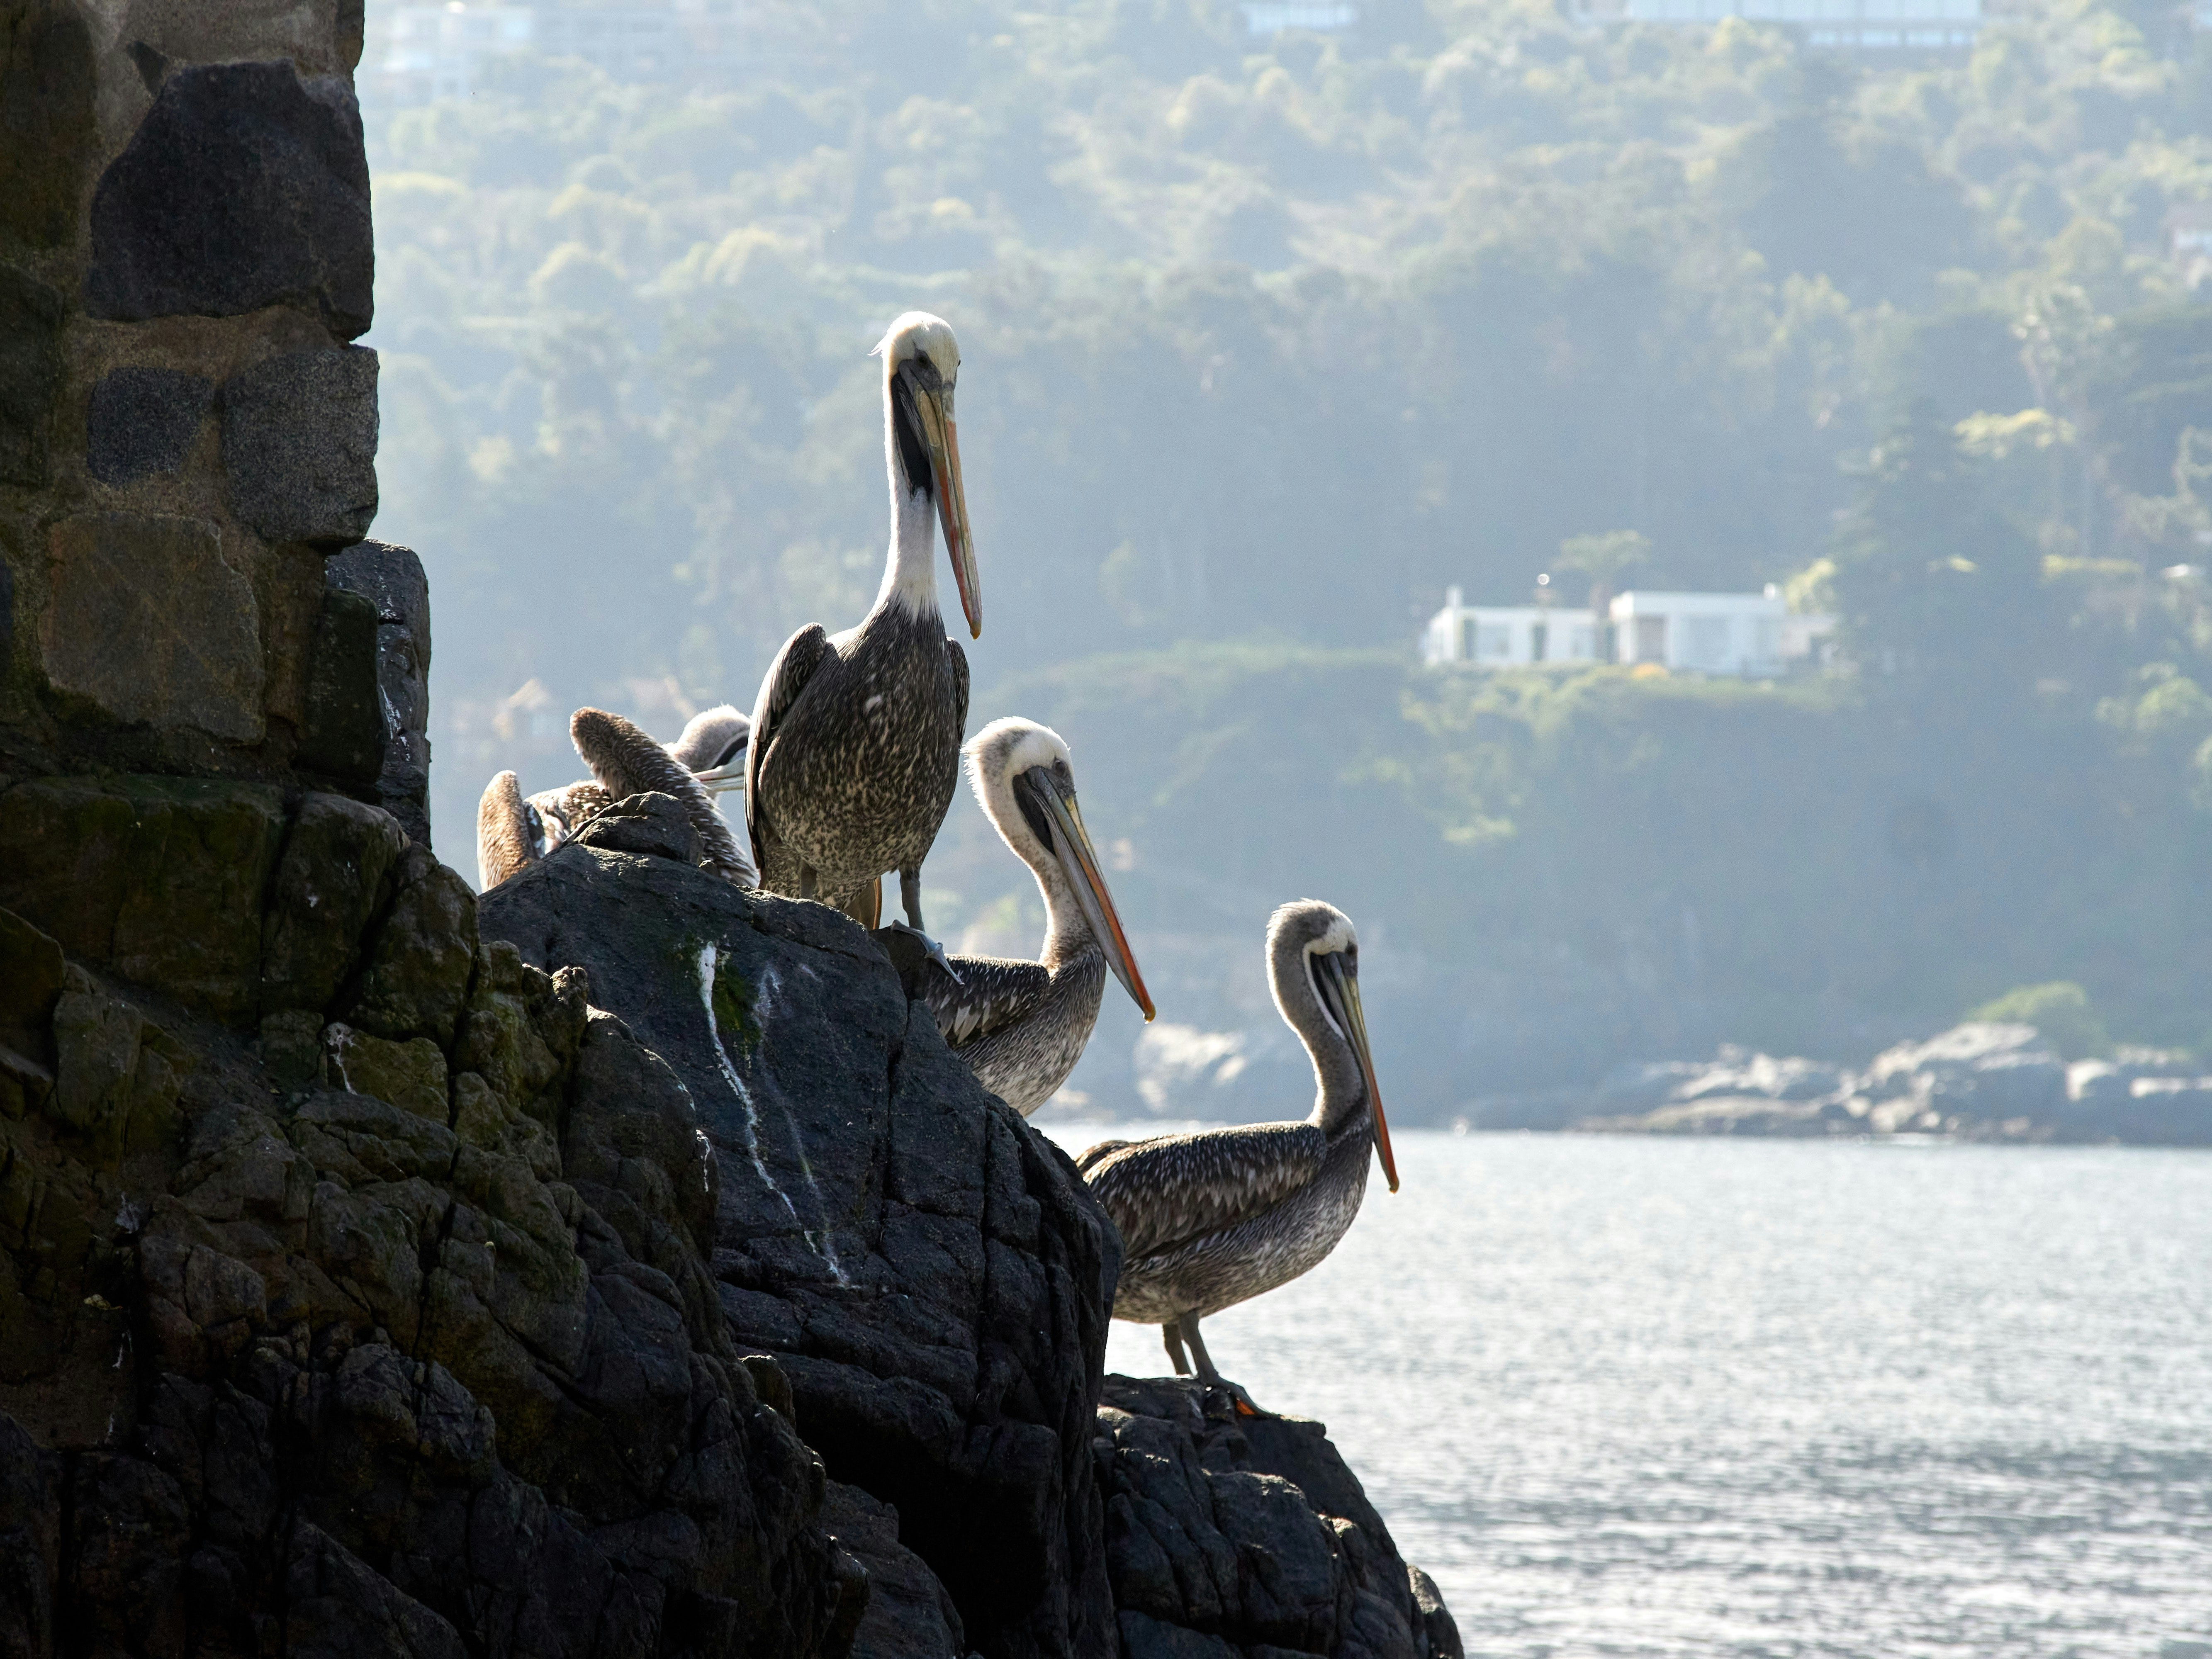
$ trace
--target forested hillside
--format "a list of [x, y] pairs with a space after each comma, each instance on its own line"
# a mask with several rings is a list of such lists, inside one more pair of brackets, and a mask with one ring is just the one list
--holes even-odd
[[[380, 533], [420, 547], [435, 584], [439, 844], [463, 862], [476, 791], [502, 764], [536, 787], [569, 777], [566, 712], [592, 700], [672, 731], [687, 707], [750, 699], [770, 652], [799, 623], [855, 619], [875, 589], [885, 520], [873, 340], [896, 311], [927, 306], [959, 331], [961, 439], [987, 596], [975, 715], [1028, 712], [1066, 732], [1166, 1023], [1194, 1027], [1147, 1075], [1274, 1075], [1255, 943], [1267, 908], [1299, 890], [1344, 902], [1399, 965], [1399, 1018], [1375, 994], [1376, 1039], [1422, 1109], [1724, 1037], [1835, 1048], [1948, 1018], [2019, 982], [2078, 979], [2123, 1039], [2212, 1041], [2212, 663], [2200, 563], [2211, 555], [2212, 312], [2174, 235], [2212, 219], [2212, 40], [2164, 5], [2029, 4], [1989, 21], [1972, 58], [1871, 68], [1764, 27], [1577, 29], [1549, 4], [1383, 0], [1347, 35], [1250, 37], [1237, 8], [1202, 0], [1054, 6], [852, 0], [776, 8], [780, 50], [727, 87], [617, 85], [581, 64], [508, 63], [468, 100], [371, 109], [384, 402]], [[1410, 641], [1446, 586], [1517, 603], [1569, 536], [1623, 528], [1650, 538], [1632, 583], [1690, 587], [1779, 582], [1844, 617], [1847, 672], [1786, 688], [1413, 672]], [[1033, 951], [1027, 879], [964, 806], [931, 868], [933, 920]], [[1112, 1004], [1079, 1085], [1126, 1100], [1135, 1015]]]

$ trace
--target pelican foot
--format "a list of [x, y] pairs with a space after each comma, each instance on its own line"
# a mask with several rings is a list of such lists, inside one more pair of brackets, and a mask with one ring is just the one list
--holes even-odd
[[926, 957], [936, 963], [957, 982], [964, 983], [963, 977], [952, 965], [940, 945], [920, 929], [902, 921], [894, 921], [883, 926], [878, 931], [895, 932], [911, 935], [923, 945]]
[[1242, 1385], [1216, 1376], [1212, 1377], [1200, 1379], [1211, 1395], [1225, 1396], [1225, 1412], [1221, 1399], [1209, 1398], [1206, 1402], [1206, 1415], [1212, 1418], [1218, 1413], [1224, 1416], [1243, 1419], [1277, 1419], [1281, 1415], [1260, 1407]]

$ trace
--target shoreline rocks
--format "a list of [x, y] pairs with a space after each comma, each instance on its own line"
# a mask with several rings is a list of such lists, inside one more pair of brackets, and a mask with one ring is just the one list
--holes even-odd
[[2112, 1060], [2063, 1060], [2032, 1024], [1976, 1020], [1922, 1041], [1894, 1044], [1859, 1070], [1799, 1057], [1778, 1058], [1727, 1044], [1711, 1062], [1645, 1062], [1621, 1066], [1590, 1088], [1473, 1101], [1458, 1121], [1466, 1127], [1657, 1134], [1738, 1134], [1810, 1138], [1914, 1133], [1984, 1141], [2212, 1146], [2212, 1079], [2179, 1052], [2122, 1048]]

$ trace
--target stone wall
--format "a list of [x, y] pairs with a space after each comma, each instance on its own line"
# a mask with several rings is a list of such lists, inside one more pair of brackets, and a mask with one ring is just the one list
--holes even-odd
[[331, 740], [375, 665], [345, 656], [362, 604], [331, 605], [326, 557], [362, 538], [376, 511], [377, 358], [352, 342], [370, 325], [374, 274], [368, 178], [351, 76], [362, 41], [361, 0], [0, 0], [0, 777], [100, 769], [329, 786], [376, 800], [388, 744]]

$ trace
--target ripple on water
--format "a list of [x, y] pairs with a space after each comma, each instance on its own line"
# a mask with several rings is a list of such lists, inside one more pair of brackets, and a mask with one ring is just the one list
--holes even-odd
[[[1307, 1279], [1207, 1322], [1210, 1351], [1267, 1406], [1325, 1419], [1408, 1555], [1439, 1578], [1474, 1655], [2211, 1656], [2212, 1525], [2212, 1153], [2119, 1149], [1983, 1148], [1401, 1133], [1397, 1137], [1404, 1191], [1392, 1197], [1376, 1182], [1345, 1244]], [[1155, 1329], [1116, 1324], [1109, 1364], [1148, 1375], [1165, 1369]], [[1053, 1132], [1073, 1149], [1113, 1132], [1087, 1127]]]

